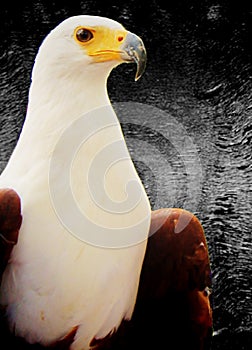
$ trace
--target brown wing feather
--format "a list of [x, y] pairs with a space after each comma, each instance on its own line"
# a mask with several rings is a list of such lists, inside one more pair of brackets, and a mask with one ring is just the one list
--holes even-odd
[[21, 203], [20, 198], [14, 190], [10, 189], [1, 189], [0, 192], [0, 279], [1, 281], [2, 274], [9, 260], [12, 250], [18, 239], [19, 230], [21, 226], [22, 221], [21, 210]]
[[[207, 244], [203, 228], [198, 219], [190, 212], [180, 209], [160, 209], [152, 212], [152, 218], [150, 230], [150, 235], [142, 271], [142, 282], [140, 285], [140, 298], [147, 298], [148, 296], [155, 297], [162, 297], [167, 290], [183, 291], [197, 289], [202, 290], [211, 284], [210, 273], [210, 267]], [[177, 232], [176, 226], [183, 228]]]
[[212, 310], [209, 292], [211, 285], [211, 277], [210, 264], [207, 243], [203, 228], [198, 219], [190, 212], [180, 209], [162, 209], [152, 212], [152, 219], [148, 244], [142, 271], [138, 296], [134, 317], [137, 323], [141, 325], [141, 330], [145, 329], [145, 334], [151, 334], [147, 337], [146, 348], [153, 346], [162, 348], [165, 344], [178, 349], [190, 348], [196, 350], [209, 349], [211, 344], [212, 324]]

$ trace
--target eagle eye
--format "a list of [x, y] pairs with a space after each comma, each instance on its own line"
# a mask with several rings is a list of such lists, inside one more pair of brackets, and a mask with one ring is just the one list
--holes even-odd
[[78, 41], [82, 42], [86, 42], [90, 41], [93, 37], [93, 33], [89, 30], [85, 28], [81, 28], [76, 31], [76, 37]]

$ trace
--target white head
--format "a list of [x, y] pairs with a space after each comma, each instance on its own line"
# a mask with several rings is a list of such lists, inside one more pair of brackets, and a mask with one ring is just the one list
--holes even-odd
[[[44, 69], [50, 69], [44, 74], [50, 74], [52, 78], [58, 78], [62, 75], [69, 75], [73, 74], [78, 76], [95, 73], [107, 76], [114, 67], [123, 62], [133, 62], [137, 63], [137, 67], [136, 80], [140, 77], [145, 69], [146, 59], [146, 52], [142, 40], [134, 34], [130, 33], [119, 23], [111, 19], [97, 16], [91, 16], [83, 15], [67, 18], [48, 34], [41, 46], [35, 62], [39, 61], [39, 69], [43, 68], [44, 61]], [[36, 74], [36, 63], [32, 74]]]

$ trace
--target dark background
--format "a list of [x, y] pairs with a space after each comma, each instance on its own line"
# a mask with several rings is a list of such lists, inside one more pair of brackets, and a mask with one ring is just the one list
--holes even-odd
[[[0, 173], [3, 169], [17, 140], [25, 115], [31, 70], [38, 47], [47, 33], [60, 22], [71, 15], [88, 14], [107, 16], [121, 22], [126, 28], [142, 37], [148, 53], [148, 64], [145, 74], [138, 83], [134, 82], [134, 67], [122, 65], [112, 72], [108, 84], [109, 92], [112, 102], [130, 101], [144, 103], [158, 108], [174, 118], [182, 125], [196, 146], [202, 167], [202, 178], [200, 199], [193, 211], [199, 217], [205, 230], [209, 248], [213, 278], [214, 336], [212, 349], [252, 349], [252, 241], [251, 237], [252, 221], [251, 211], [252, 203], [252, 166], [251, 162], [252, 112], [252, 7], [247, 1], [193, 0], [180, 0], [141, 2], [131, 0], [117, 1], [31, 1], [14, 2], [6, 1], [0, 6]], [[155, 123], [152, 130], [141, 128], [135, 130], [124, 124], [124, 131], [129, 141], [144, 133], [152, 146], [156, 141], [158, 152], [166, 157], [177, 178], [187, 181], [183, 166], [177, 168], [172, 145], [154, 134]], [[143, 179], [153, 206], [156, 198], [155, 176], [143, 163], [136, 162], [140, 175]], [[177, 191], [172, 203], [168, 199], [160, 202], [161, 206], [178, 206], [190, 210], [181, 192], [182, 188]], [[164, 172], [163, 182], [168, 181], [170, 174]]]

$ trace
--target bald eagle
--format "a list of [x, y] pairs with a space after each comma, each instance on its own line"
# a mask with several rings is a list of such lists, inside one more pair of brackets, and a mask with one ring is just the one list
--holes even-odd
[[[201, 225], [192, 214], [180, 209], [164, 209], [152, 211], [144, 188], [129, 154], [119, 122], [110, 102], [107, 91], [107, 79], [112, 69], [124, 62], [137, 64], [136, 81], [143, 74], [146, 62], [146, 51], [142, 40], [117, 22], [107, 18], [83, 15], [68, 18], [51, 31], [40, 46], [33, 69], [27, 113], [20, 137], [7, 165], [0, 178], [1, 288], [0, 301], [4, 324], [8, 333], [28, 344], [77, 350], [113, 346], [124, 324], [142, 325], [151, 300], [167, 300], [169, 292], [182, 295], [186, 305], [183, 312], [175, 311], [180, 318], [186, 317], [191, 334], [196, 337], [201, 349], [212, 320], [210, 303], [206, 288], [209, 283], [209, 263], [207, 245]], [[180, 234], [174, 234], [176, 221], [189, 217], [189, 223]]]

